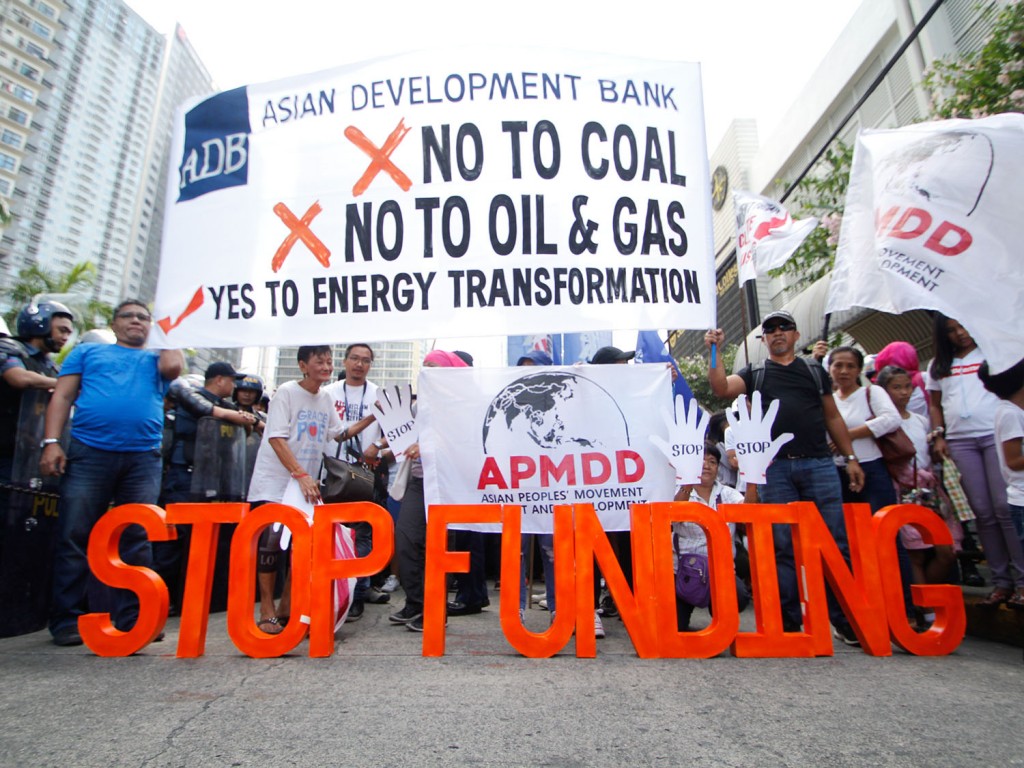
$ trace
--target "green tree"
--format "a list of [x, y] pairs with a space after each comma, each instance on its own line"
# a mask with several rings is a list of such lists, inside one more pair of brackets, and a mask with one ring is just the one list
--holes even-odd
[[[725, 400], [717, 397], [712, 393], [708, 377], [709, 360], [706, 355], [694, 355], [677, 360], [683, 376], [701, 407], [712, 413], [717, 411], [726, 409], [731, 404], [731, 400]], [[729, 344], [717, 351], [721, 356], [726, 372], [731, 372], [737, 352], [738, 346], [734, 344]]]
[[832, 270], [834, 262], [845, 201], [853, 152], [853, 148], [841, 142], [837, 142], [828, 148], [816, 167], [796, 186], [790, 207], [791, 214], [797, 219], [813, 216], [819, 218], [819, 224], [783, 266], [768, 273], [773, 277], [788, 275], [796, 279], [797, 287], [805, 288]]
[[79, 262], [62, 273], [50, 273], [36, 264], [21, 269], [11, 292], [12, 308], [5, 319], [12, 330], [17, 313], [35, 297], [43, 295], [65, 303], [75, 314], [75, 323], [79, 330], [108, 325], [112, 317], [113, 309], [110, 305], [88, 297], [95, 282], [97, 274], [96, 266], [90, 262]]
[[931, 89], [933, 116], [937, 118], [975, 118], [1006, 112], [1018, 112], [1024, 109], [1024, 3], [1018, 0], [1002, 7], [992, 3], [984, 12], [985, 20], [992, 22], [992, 30], [982, 47], [977, 51], [955, 59], [943, 59], [933, 63], [923, 81], [926, 88]]

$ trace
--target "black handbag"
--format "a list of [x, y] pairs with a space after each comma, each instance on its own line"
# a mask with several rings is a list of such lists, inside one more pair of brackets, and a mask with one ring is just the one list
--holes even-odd
[[339, 503], [363, 501], [374, 501], [374, 472], [362, 463], [353, 463], [337, 458], [325, 456], [323, 460], [325, 474], [321, 490], [321, 496], [325, 503]]

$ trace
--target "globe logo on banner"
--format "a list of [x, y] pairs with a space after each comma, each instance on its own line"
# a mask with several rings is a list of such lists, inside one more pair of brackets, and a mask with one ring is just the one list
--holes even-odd
[[984, 134], [967, 130], [959, 130], [928, 137], [896, 152], [879, 163], [876, 176], [884, 185], [882, 192], [910, 197], [917, 196], [932, 204], [944, 204], [951, 210], [966, 216], [974, 213], [991, 178], [994, 161], [994, 149], [991, 139]]
[[[538, 447], [545, 450], [559, 450], [615, 448], [630, 444], [628, 424], [620, 407], [606, 390], [588, 378], [573, 373], [559, 372], [538, 372], [521, 377], [504, 387], [490, 403], [483, 423], [482, 434], [485, 455], [496, 455], [534, 450]], [[603, 414], [600, 420], [593, 419], [595, 413]]]
[[212, 96], [185, 113], [185, 136], [182, 160], [179, 170], [179, 202], [194, 199], [211, 192], [235, 186], [245, 186], [248, 181], [248, 156], [250, 127], [247, 88], [241, 87]]

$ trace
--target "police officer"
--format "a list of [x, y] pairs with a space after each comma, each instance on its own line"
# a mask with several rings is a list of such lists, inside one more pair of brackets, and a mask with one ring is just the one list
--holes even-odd
[[[193, 492], [193, 476], [197, 454], [197, 437], [200, 433], [200, 419], [207, 417], [250, 429], [257, 419], [253, 414], [239, 410], [227, 399], [232, 395], [237, 381], [244, 377], [228, 362], [214, 362], [206, 370], [203, 386], [198, 388], [179, 378], [172, 383], [167, 396], [174, 409], [173, 430], [169, 458], [162, 491], [162, 504], [167, 504], [191, 501], [220, 501], [231, 500], [220, 496], [210, 498], [196, 496]], [[169, 587], [173, 609], [180, 606], [183, 558], [187, 551], [190, 532], [188, 526], [178, 526], [178, 540], [153, 543], [154, 568]], [[231, 468], [239, 473], [238, 488], [245, 490], [241, 467]], [[212, 609], [219, 600], [215, 598], [211, 604]]]
[[258, 409], [264, 392], [264, 382], [258, 375], [246, 374], [235, 383], [233, 398], [234, 403], [238, 410], [256, 415], [257, 420], [253, 427], [254, 432], [262, 434], [264, 428], [265, 414]]
[[33, 631], [45, 626], [49, 592], [50, 552], [53, 542], [52, 517], [37, 514], [40, 500], [33, 491], [45, 490], [38, 469], [45, 412], [59, 369], [49, 356], [62, 349], [74, 331], [72, 312], [64, 305], [55, 301], [34, 301], [19, 311], [16, 320], [16, 337], [0, 339], [0, 482], [7, 486], [0, 494], [0, 508], [4, 512], [0, 527], [0, 602], [10, 614], [11, 620], [0, 628], [0, 636]]

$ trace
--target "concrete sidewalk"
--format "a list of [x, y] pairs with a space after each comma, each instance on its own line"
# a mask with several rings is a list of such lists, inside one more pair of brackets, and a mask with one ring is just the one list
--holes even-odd
[[[130, 658], [100, 659], [84, 648], [55, 648], [46, 632], [0, 640], [0, 765], [7, 766], [635, 766], [903, 766], [1024, 765], [1024, 669], [1020, 649], [968, 637], [952, 657], [916, 658], [897, 651], [892, 658], [874, 658], [837, 643], [833, 658], [781, 659], [639, 660], [619, 619], [604, 619], [608, 637], [598, 641], [597, 659], [575, 659], [572, 647], [553, 659], [523, 659], [505, 642], [498, 623], [497, 594], [484, 614], [449, 619], [446, 657], [428, 660], [421, 656], [421, 635], [388, 623], [387, 614], [402, 604], [399, 592], [391, 605], [367, 605], [364, 618], [342, 628], [334, 657], [310, 660], [305, 641], [288, 657], [263, 661], [242, 656], [228, 638], [223, 614], [212, 616], [204, 658], [176, 660], [177, 619], [168, 621], [167, 639]], [[531, 609], [526, 624], [537, 631], [547, 624], [547, 613]], [[752, 629], [753, 614], [742, 614], [744, 629]], [[708, 617], [698, 611], [695, 625]]]

